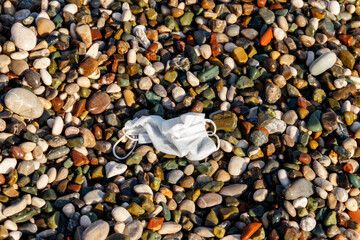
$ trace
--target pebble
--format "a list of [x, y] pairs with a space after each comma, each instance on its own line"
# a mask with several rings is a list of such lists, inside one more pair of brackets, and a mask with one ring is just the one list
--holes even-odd
[[250, 160], [249, 158], [245, 158], [234, 156], [230, 159], [230, 161], [228, 166], [228, 170], [229, 174], [233, 175], [234, 176], [238, 176], [242, 174], [246, 171], [247, 167], [250, 162]]
[[37, 41], [35, 34], [32, 30], [22, 25], [22, 24], [18, 22], [14, 24], [13, 24], [11, 28], [11, 38], [14, 42], [17, 48], [21, 49], [19, 50], [29, 51], [35, 48]]
[[89, 205], [103, 202], [105, 193], [102, 191], [98, 189], [88, 192], [83, 198], [86, 204]]
[[7, 93], [5, 97], [5, 103], [6, 107], [10, 109], [10, 110], [27, 118], [33, 119], [38, 118], [42, 115], [44, 110], [42, 105], [39, 99], [34, 94], [29, 91], [22, 88], [15, 88], [13, 89], [12, 89], [8, 92]]
[[159, 234], [164, 235], [169, 234], [173, 234], [181, 230], [182, 226], [180, 224], [173, 222], [167, 222], [163, 223], [159, 231], [158, 232]]
[[308, 180], [304, 178], [299, 178], [290, 184], [288, 188], [286, 188], [284, 195], [285, 199], [288, 200], [294, 200], [301, 197], [307, 197], [311, 196], [314, 192], [313, 186], [311, 182]]
[[201, 208], [207, 208], [215, 206], [221, 204], [221, 203], [223, 199], [221, 195], [216, 193], [206, 193], [197, 200], [197, 205]]
[[107, 237], [110, 230], [110, 227], [108, 223], [102, 220], [98, 220], [94, 222], [91, 225], [86, 228], [82, 234], [82, 239], [85, 240], [97, 239], [101, 240], [105, 240]]
[[125, 228], [123, 233], [128, 236], [130, 240], [135, 240], [140, 238], [143, 232], [143, 227], [140, 221], [136, 220], [135, 220], [128, 224], [127, 224]]
[[90, 112], [94, 114], [99, 114], [105, 111], [108, 106], [110, 105], [111, 101], [109, 95], [106, 93], [100, 91], [91, 96], [91, 98], [87, 101], [87, 105], [86, 107], [89, 111]]
[[122, 174], [127, 170], [127, 165], [126, 165], [122, 163], [118, 163], [114, 161], [111, 161], [107, 163], [105, 167], [106, 175], [107, 178], [110, 178], [121, 175]]
[[130, 214], [125, 208], [121, 207], [115, 207], [112, 211], [112, 215], [115, 220], [119, 222], [124, 222], [125, 224], [130, 223], [133, 221], [133, 220]]
[[329, 52], [324, 54], [319, 57], [311, 64], [309, 68], [310, 72], [313, 76], [317, 76], [321, 74], [330, 68], [335, 64], [337, 58], [336, 54], [332, 52]]

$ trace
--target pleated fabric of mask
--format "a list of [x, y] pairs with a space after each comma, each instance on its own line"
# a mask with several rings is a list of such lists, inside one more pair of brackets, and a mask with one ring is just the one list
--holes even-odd
[[[139, 143], [140, 144], [152, 144], [157, 150], [166, 154], [175, 155], [179, 157], [185, 157], [190, 160], [194, 161], [198, 161], [202, 160], [214, 152], [219, 149], [219, 139], [216, 133], [216, 127], [213, 121], [209, 119], [205, 119], [205, 114], [195, 113], [187, 113], [178, 117], [166, 120], [161, 117], [156, 115], [144, 116], [126, 122], [124, 127], [121, 131], [123, 132], [123, 137], [116, 142], [113, 147], [113, 153], [115, 157], [121, 160], [126, 159], [132, 152], [135, 149], [136, 143], [132, 150], [124, 157], [119, 157], [115, 151], [116, 146], [126, 137]], [[205, 126], [207, 122], [213, 125], [214, 131], [210, 132], [206, 131]], [[217, 140], [217, 144], [209, 137], [214, 136]], [[132, 136], [136, 136], [136, 138], [130, 137]]]

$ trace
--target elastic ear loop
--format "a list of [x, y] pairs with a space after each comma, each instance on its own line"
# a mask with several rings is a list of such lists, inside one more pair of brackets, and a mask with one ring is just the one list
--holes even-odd
[[214, 136], [216, 138], [217, 142], [217, 149], [216, 149], [217, 151], [220, 147], [220, 140], [217, 134], [216, 133], [217, 130], [216, 125], [211, 119], [205, 119], [205, 122], [210, 123], [213, 127], [214, 130], [212, 131], [214, 132], [208, 131], [207, 130], [208, 136]]
[[[123, 134], [123, 136], [118, 140], [117, 141], [114, 145], [112, 150], [113, 154], [117, 159], [122, 160], [123, 160], [129, 157], [130, 155], [134, 150], [137, 144], [138, 139], [136, 138], [129, 137], [131, 136], [125, 132], [125, 131], [124, 127], [121, 131]], [[123, 157], [121, 157], [117, 155], [115, 150], [117, 145], [125, 138], [126, 137], [131, 140], [135, 142], [134, 145], [128, 154]]]

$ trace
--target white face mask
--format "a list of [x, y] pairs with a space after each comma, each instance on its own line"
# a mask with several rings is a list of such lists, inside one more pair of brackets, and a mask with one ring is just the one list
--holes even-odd
[[[156, 115], [148, 116], [144, 116], [126, 122], [124, 128], [122, 129], [123, 135], [113, 146], [113, 153], [115, 157], [121, 160], [126, 159], [132, 152], [135, 149], [136, 143], [130, 152], [124, 157], [119, 157], [115, 152], [115, 148], [125, 136], [141, 144], [147, 144], [152, 143], [157, 150], [166, 154], [175, 155], [179, 157], [185, 157], [190, 160], [194, 161], [198, 161], [202, 160], [214, 152], [219, 149], [219, 139], [216, 134], [216, 127], [213, 121], [209, 119], [205, 119], [205, 114], [193, 113], [188, 113], [172, 119], [165, 120], [161, 117]], [[213, 132], [207, 132], [205, 128], [205, 123], [212, 123], [214, 130]], [[213, 136], [217, 139], [217, 146], [210, 137]], [[135, 139], [128, 135], [137, 135]]]

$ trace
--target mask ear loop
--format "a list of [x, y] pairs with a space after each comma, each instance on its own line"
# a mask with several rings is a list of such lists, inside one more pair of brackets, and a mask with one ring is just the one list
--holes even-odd
[[213, 127], [214, 130], [212, 131], [207, 131], [209, 137], [210, 136], [214, 136], [216, 138], [217, 142], [217, 146], [216, 150], [218, 150], [220, 147], [220, 140], [217, 134], [216, 133], [217, 130], [216, 125], [211, 119], [205, 119], [206, 124], [207, 123], [210, 123]]
[[[129, 157], [130, 155], [134, 150], [137, 144], [138, 139], [136, 138], [131, 137], [127, 132], [126, 133], [124, 127], [121, 131], [123, 134], [123, 136], [118, 140], [117, 141], [114, 145], [112, 150], [113, 154], [117, 159], [122, 160], [123, 160]], [[121, 157], [117, 155], [115, 150], [117, 145], [125, 138], [126, 137], [131, 140], [135, 142], [134, 145], [128, 154], [127, 154], [123, 157]]]

